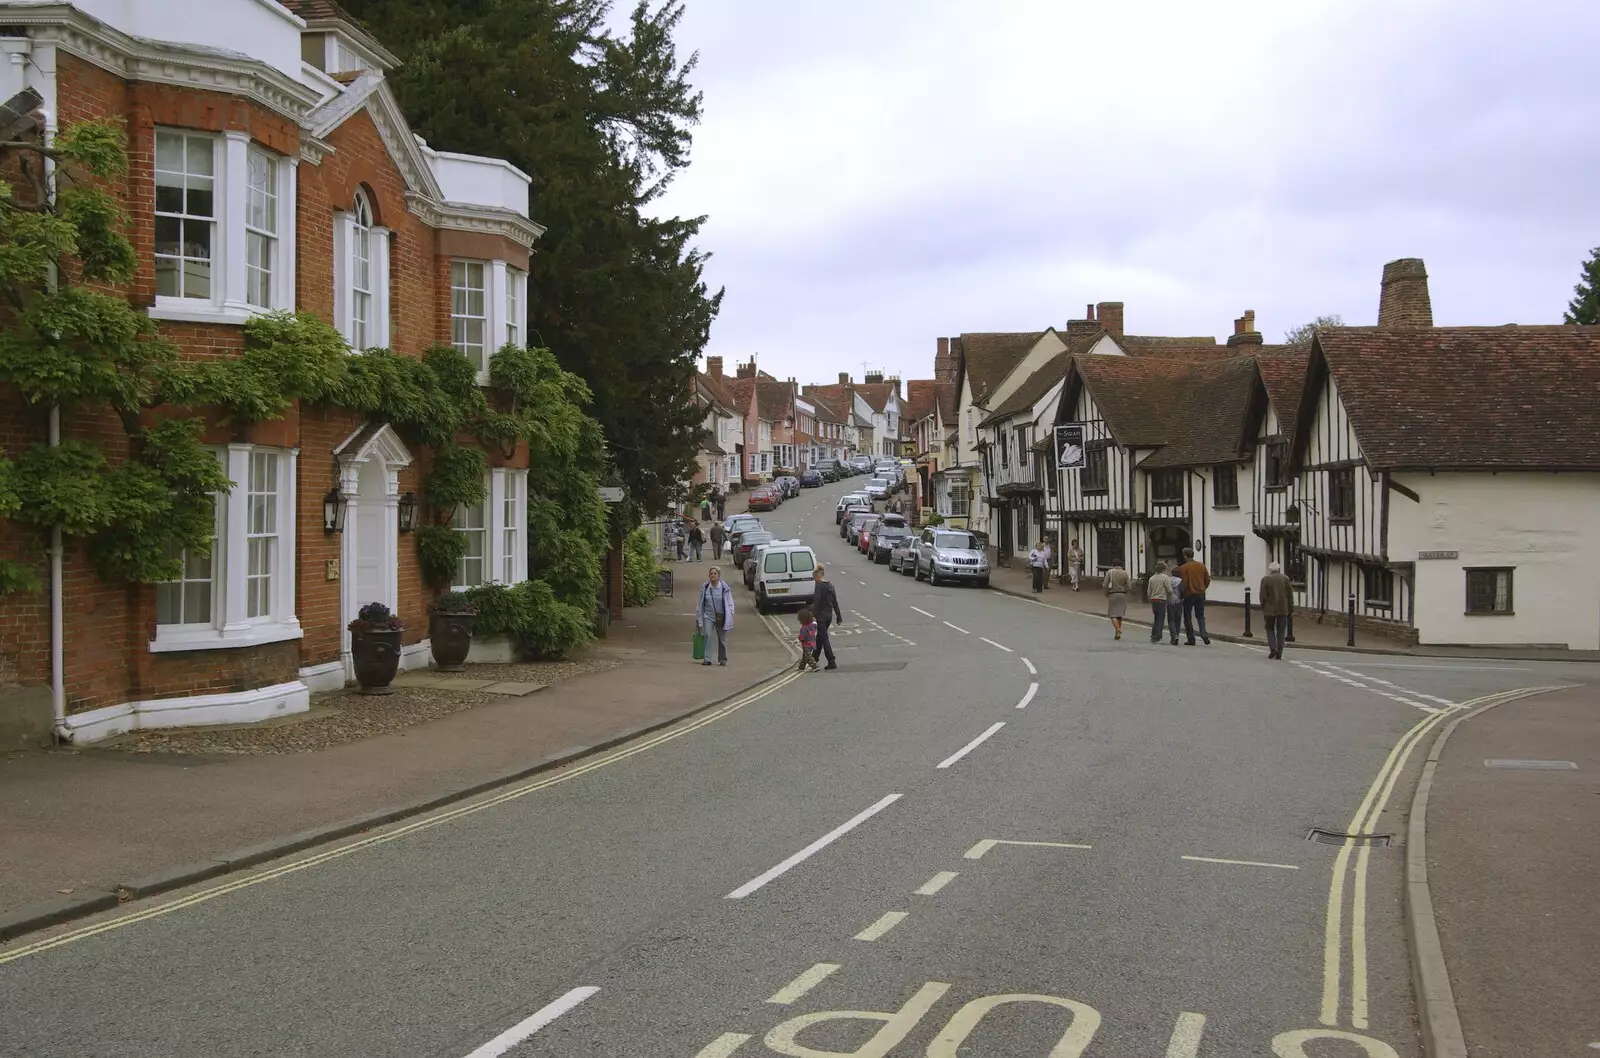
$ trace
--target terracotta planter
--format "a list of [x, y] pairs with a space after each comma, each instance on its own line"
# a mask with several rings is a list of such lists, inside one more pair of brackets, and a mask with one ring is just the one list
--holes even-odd
[[437, 669], [441, 671], [462, 671], [472, 645], [474, 614], [466, 613], [444, 613], [436, 612], [429, 615], [429, 631], [431, 651]]
[[352, 658], [355, 675], [362, 694], [393, 694], [390, 685], [398, 672], [403, 634], [401, 630], [352, 632]]

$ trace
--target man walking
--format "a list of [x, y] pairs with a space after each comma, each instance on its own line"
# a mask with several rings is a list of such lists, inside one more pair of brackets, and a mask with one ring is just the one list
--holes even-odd
[[1273, 562], [1268, 565], [1268, 574], [1261, 579], [1259, 598], [1265, 625], [1270, 659], [1282, 659], [1289, 619], [1292, 612], [1292, 586], [1289, 578], [1283, 574], [1279, 563]]
[[842, 615], [834, 586], [826, 578], [824, 565], [818, 564], [813, 571], [814, 585], [814, 594], [812, 606], [817, 622], [817, 650], [827, 659], [826, 670], [835, 670], [837, 666], [829, 632], [834, 619], [843, 624]]
[[712, 523], [709, 533], [714, 550], [714, 559], [718, 560], [722, 559], [722, 550], [727, 537], [726, 529], [721, 521]]
[[704, 535], [698, 523], [693, 523], [690, 528], [688, 534], [688, 541], [693, 560], [698, 563], [701, 559], [704, 540]]
[[[1156, 563], [1154, 572], [1147, 581], [1147, 597], [1150, 603], [1152, 612], [1152, 626], [1150, 639], [1152, 643], [1160, 642], [1167, 624], [1168, 605], [1174, 605], [1174, 587], [1172, 579], [1166, 572], [1167, 564], [1163, 561]], [[1174, 631], [1173, 644], [1177, 642]]]
[[1042, 591], [1047, 569], [1047, 563], [1046, 552], [1036, 545], [1030, 551], [1028, 555], [1028, 563], [1032, 576], [1032, 591], [1035, 595]]
[[1186, 645], [1195, 645], [1196, 637], [1195, 625], [1198, 623], [1200, 637], [1207, 646], [1211, 644], [1206, 626], [1205, 615], [1205, 593], [1211, 581], [1207, 568], [1196, 559], [1193, 548], [1183, 548], [1184, 562], [1178, 568], [1177, 573], [1182, 587], [1182, 607], [1186, 637]]
[[725, 520], [725, 512], [726, 494], [723, 490], [718, 489], [715, 494], [716, 517], [719, 523]]

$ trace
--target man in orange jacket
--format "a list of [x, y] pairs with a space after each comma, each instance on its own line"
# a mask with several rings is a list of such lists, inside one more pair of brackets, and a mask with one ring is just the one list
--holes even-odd
[[1183, 585], [1182, 606], [1187, 645], [1195, 645], [1195, 623], [1198, 623], [1200, 637], [1206, 645], [1210, 645], [1205, 618], [1205, 592], [1211, 581], [1207, 568], [1194, 557], [1193, 548], [1184, 548], [1183, 553], [1185, 561], [1177, 568], [1176, 575]]

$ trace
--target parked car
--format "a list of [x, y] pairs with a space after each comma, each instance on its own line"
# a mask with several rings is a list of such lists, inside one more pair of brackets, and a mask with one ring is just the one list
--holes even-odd
[[854, 469], [856, 473], [863, 473], [870, 469], [873, 465], [873, 461], [871, 456], [864, 454], [858, 454], [851, 457], [847, 462]]
[[875, 500], [887, 498], [892, 486], [891, 480], [886, 477], [876, 476], [865, 486], [865, 491], [870, 498]]
[[919, 580], [926, 579], [936, 586], [943, 580], [974, 582], [981, 587], [988, 587], [990, 577], [987, 554], [973, 534], [964, 530], [929, 527], [922, 532], [916, 559], [915, 577]]
[[798, 479], [800, 488], [813, 488], [820, 487], [825, 483], [821, 472], [813, 469], [802, 473]]
[[876, 564], [889, 564], [892, 551], [899, 545], [912, 538], [914, 534], [903, 523], [899, 525], [888, 524], [886, 518], [875, 527], [871, 537], [869, 555]]
[[760, 529], [764, 528], [759, 518], [752, 514], [742, 512], [727, 517], [724, 522], [724, 529], [728, 537], [730, 549], [737, 541], [738, 535], [749, 529]]
[[779, 488], [783, 498], [791, 498], [799, 494], [800, 486], [799, 479], [790, 474], [783, 474], [774, 478], [772, 484]]
[[849, 510], [857, 508], [871, 509], [871, 500], [864, 493], [851, 493], [841, 497], [836, 506], [836, 524], [841, 523]]
[[816, 462], [811, 468], [821, 474], [825, 477], [830, 470], [837, 471], [838, 467], [837, 461], [830, 459], [823, 459]]
[[856, 540], [854, 542], [858, 551], [864, 555], [868, 553], [868, 542], [871, 532], [884, 516], [877, 514], [871, 514], [862, 519]]
[[897, 542], [891, 553], [888, 565], [890, 570], [908, 576], [912, 575], [915, 562], [915, 557], [918, 540], [916, 536], [909, 534]]
[[858, 541], [865, 527], [880, 517], [869, 510], [862, 510], [846, 519], [844, 531], [841, 536], [859, 548]]
[[732, 555], [735, 566], [742, 569], [744, 564], [752, 550], [759, 544], [769, 542], [775, 538], [775, 534], [765, 530], [748, 530], [741, 535], [737, 544], [733, 547]]
[[763, 549], [759, 565], [755, 578], [756, 605], [759, 613], [769, 613], [782, 606], [805, 606], [813, 601], [815, 589], [814, 572], [816, 564], [815, 555], [811, 548], [796, 540], [771, 545]]
[[771, 486], [762, 486], [751, 491], [748, 500], [748, 510], [773, 511], [782, 503], [781, 497], [777, 489]]

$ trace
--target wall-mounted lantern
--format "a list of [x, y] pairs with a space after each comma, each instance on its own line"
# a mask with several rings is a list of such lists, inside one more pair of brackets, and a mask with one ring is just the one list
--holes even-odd
[[398, 500], [398, 520], [400, 533], [408, 533], [414, 530], [417, 501], [413, 492], [408, 491]]
[[341, 533], [344, 527], [348, 501], [335, 484], [323, 498], [324, 528], [325, 534]]

